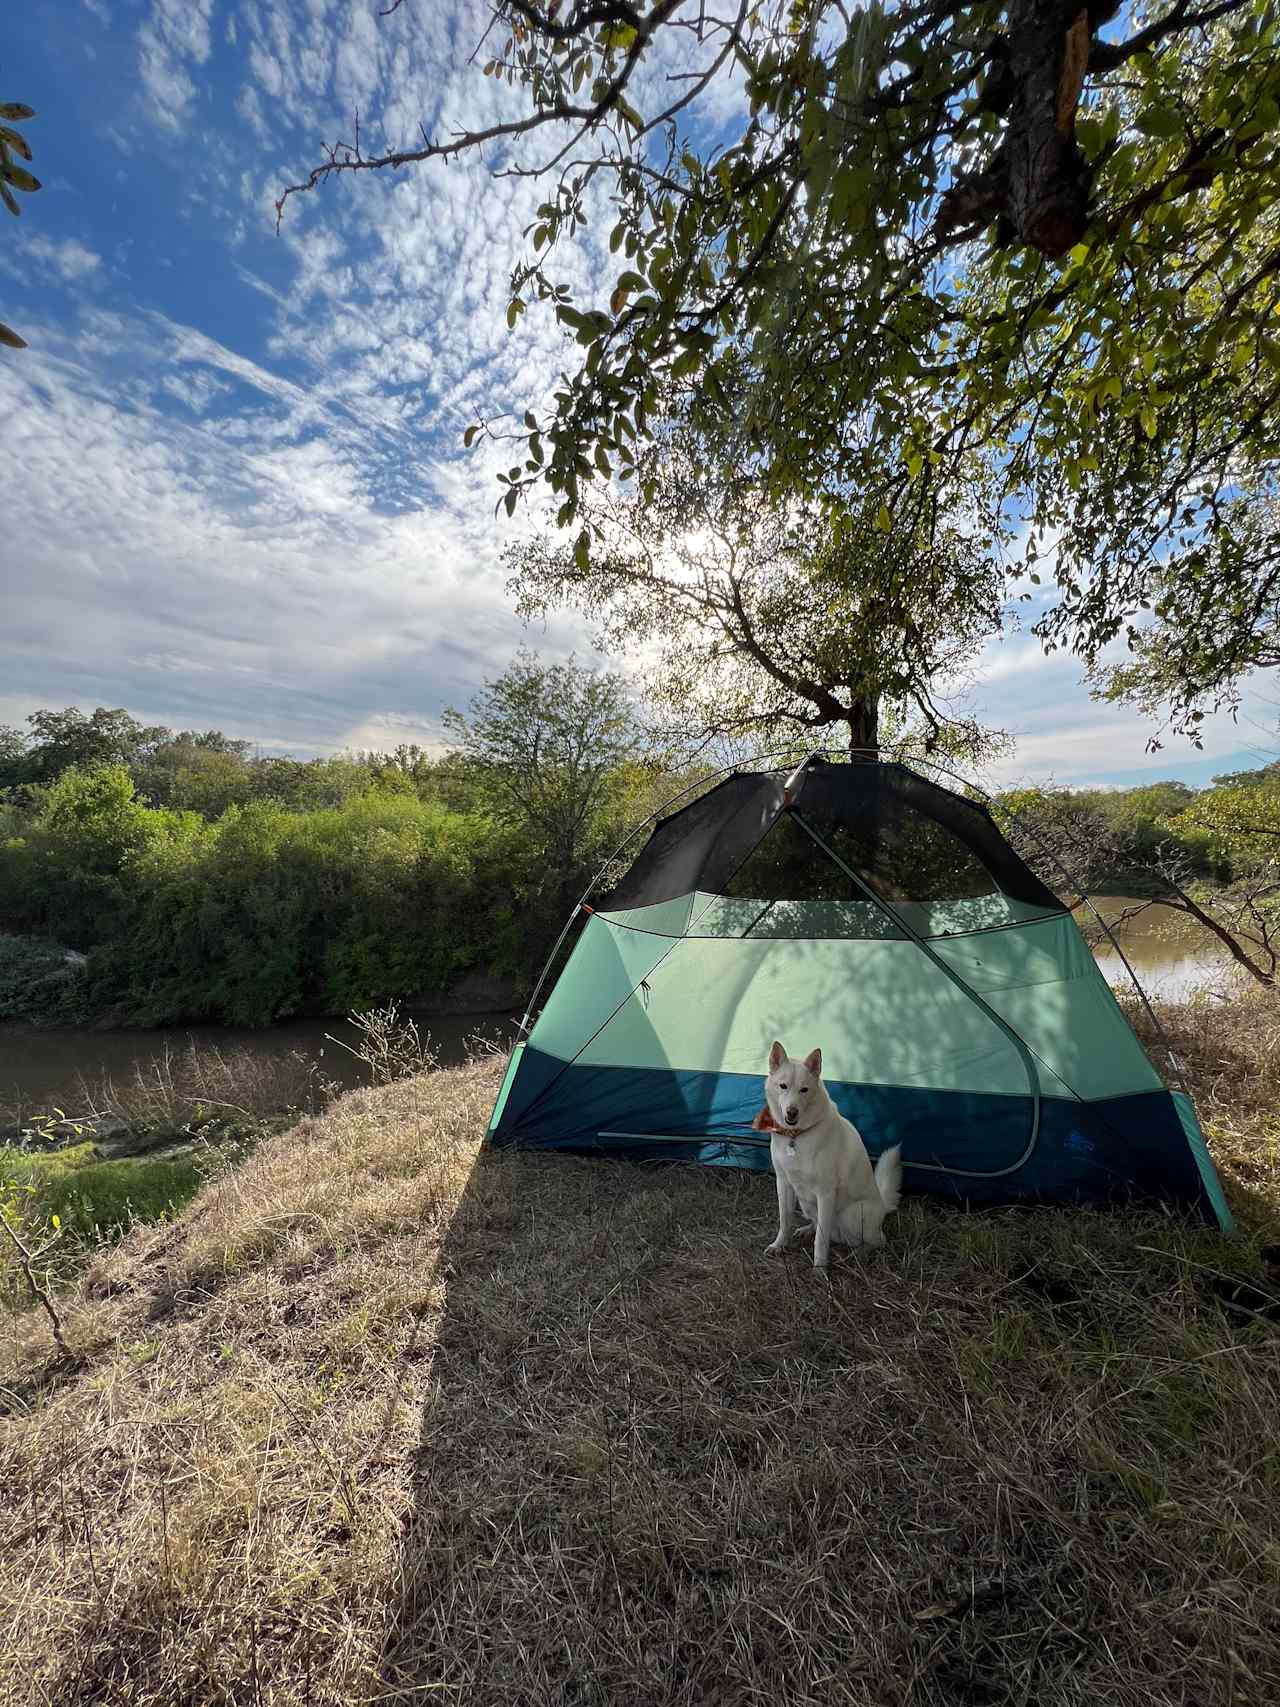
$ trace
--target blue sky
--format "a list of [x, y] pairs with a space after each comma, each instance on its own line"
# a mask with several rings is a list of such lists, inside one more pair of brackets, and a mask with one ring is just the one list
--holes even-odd
[[[439, 713], [502, 668], [523, 641], [549, 652], [590, 652], [588, 630], [568, 617], [531, 634], [511, 614], [499, 555], [505, 538], [538, 518], [495, 519], [497, 452], [463, 453], [462, 431], [478, 412], [536, 405], [569, 359], [551, 323], [529, 314], [514, 335], [505, 328], [508, 273], [541, 191], [468, 162], [334, 182], [293, 204], [277, 237], [272, 200], [359, 114], [367, 149], [494, 119], [508, 96], [466, 61], [487, 22], [481, 0], [410, 0], [381, 20], [378, 0], [49, 0], [6, 17], [0, 96], [37, 108], [27, 130], [44, 188], [0, 227], [0, 315], [30, 340], [28, 352], [0, 352], [0, 408], [6, 447], [0, 565], [0, 722], [18, 722], [36, 706], [121, 704], [148, 722], [217, 727], [299, 755], [433, 737]], [[1180, 743], [1148, 756], [1149, 725], [1134, 713], [1092, 703], [1069, 658], [1044, 659], [1025, 634], [1011, 634], [980, 662], [971, 708], [1019, 742], [990, 778], [1122, 783], [1176, 774], [1190, 781], [1276, 756], [1277, 706], [1250, 694], [1240, 722], [1212, 719], [1202, 755]], [[616, 268], [591, 236], [569, 269], [577, 290], [603, 289]]]

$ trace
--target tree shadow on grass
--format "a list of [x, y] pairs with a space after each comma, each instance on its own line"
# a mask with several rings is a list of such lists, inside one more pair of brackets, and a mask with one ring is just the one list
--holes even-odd
[[[1223, 1390], [1155, 1362], [1188, 1307], [1202, 1312], [1200, 1352], [1235, 1343], [1238, 1333], [1186, 1264], [1133, 1257], [1134, 1237], [1179, 1242], [1178, 1223], [1063, 1212], [966, 1214], [913, 1203], [895, 1220], [888, 1250], [866, 1258], [838, 1253], [829, 1282], [813, 1274], [804, 1248], [776, 1263], [762, 1257], [774, 1218], [770, 1177], [688, 1166], [648, 1167], [516, 1151], [481, 1153], [443, 1247], [447, 1297], [427, 1387], [380, 1674], [381, 1700], [551, 1704], [805, 1702], [984, 1704], [1228, 1700], [1229, 1648], [1248, 1628], [1230, 1609], [1234, 1572], [1216, 1559], [1215, 1472], [1187, 1436], [1171, 1449], [1161, 1430], [1232, 1428], [1259, 1390]], [[1108, 1430], [1131, 1413], [1147, 1433], [1126, 1453]], [[1186, 1500], [1190, 1532], [1152, 1517], [1165, 1500]], [[1144, 1410], [1126, 1391], [1144, 1369]], [[1260, 1665], [1280, 1667], [1276, 1642]]]

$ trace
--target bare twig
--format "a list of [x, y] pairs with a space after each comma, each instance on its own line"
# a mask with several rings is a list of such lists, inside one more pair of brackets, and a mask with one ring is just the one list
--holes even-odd
[[50, 1238], [33, 1248], [28, 1247], [19, 1235], [4, 1212], [0, 1210], [0, 1223], [18, 1254], [18, 1259], [33, 1297], [42, 1307], [49, 1317], [55, 1342], [63, 1355], [69, 1357], [71, 1353], [64, 1336], [62, 1322], [46, 1286], [37, 1279], [34, 1264], [56, 1244], [61, 1236], [60, 1230], [56, 1230]]

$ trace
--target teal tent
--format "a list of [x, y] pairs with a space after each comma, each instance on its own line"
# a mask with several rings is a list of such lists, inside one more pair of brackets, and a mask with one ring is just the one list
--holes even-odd
[[491, 1144], [768, 1169], [768, 1144], [753, 1130], [770, 1042], [779, 1036], [794, 1054], [822, 1047], [826, 1084], [873, 1154], [900, 1143], [907, 1189], [969, 1202], [1171, 1203], [1230, 1229], [1230, 1215], [1188, 1095], [1166, 1089], [1137, 1040], [1069, 911], [1015, 853], [984, 806], [896, 763], [810, 761], [795, 772], [736, 773], [658, 824], [629, 872], [596, 907], [583, 903], [575, 946], [526, 1038], [514, 1049], [488, 1129]]

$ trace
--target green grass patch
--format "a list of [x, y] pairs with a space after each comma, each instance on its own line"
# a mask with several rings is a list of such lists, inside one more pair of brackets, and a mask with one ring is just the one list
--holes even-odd
[[[203, 1173], [194, 1158], [97, 1160], [90, 1142], [47, 1153], [34, 1153], [0, 1145], [0, 1209], [18, 1229], [38, 1240], [57, 1227], [62, 1236], [44, 1264], [57, 1279], [66, 1278], [94, 1248], [117, 1241], [135, 1222], [152, 1223], [167, 1219], [185, 1207], [203, 1182]], [[0, 1297], [25, 1306], [29, 1300], [23, 1277], [14, 1260], [15, 1254], [8, 1246], [0, 1248]]]

